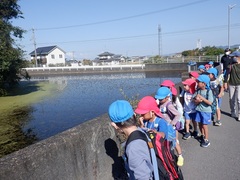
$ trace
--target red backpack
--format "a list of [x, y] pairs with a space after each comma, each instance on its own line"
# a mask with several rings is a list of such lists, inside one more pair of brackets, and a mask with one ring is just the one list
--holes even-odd
[[149, 149], [154, 148], [155, 153], [157, 161], [159, 179], [164, 180], [184, 180], [181, 170], [177, 165], [176, 160], [177, 162], [177, 157], [174, 153], [174, 150], [171, 150], [171, 142], [168, 141], [163, 138], [160, 134], [152, 132], [153, 131], [144, 132], [138, 131], [134, 131], [129, 137], [126, 143], [126, 147], [131, 141], [138, 139], [141, 139], [145, 141], [148, 145]]

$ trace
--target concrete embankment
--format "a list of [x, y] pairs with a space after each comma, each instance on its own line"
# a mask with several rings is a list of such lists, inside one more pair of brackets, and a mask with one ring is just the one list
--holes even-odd
[[79, 179], [100, 180], [107, 180], [113, 179], [112, 174], [114, 174], [113, 167], [117, 170], [120, 163], [120, 160], [117, 153], [118, 148], [115, 142], [115, 134], [114, 129], [110, 126], [110, 122], [107, 115], [102, 116], [87, 122], [61, 133], [42, 141], [27, 147], [4, 157], [0, 159], [0, 179], [9, 180], [44, 180], [48, 179], [75, 180]]

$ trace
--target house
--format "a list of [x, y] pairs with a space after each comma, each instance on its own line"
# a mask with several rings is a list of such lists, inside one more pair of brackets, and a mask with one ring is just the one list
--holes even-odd
[[[56, 45], [54, 46], [40, 47], [36, 49], [37, 61], [38, 66], [45, 66], [54, 65], [56, 66], [61, 65], [65, 65], [65, 51], [64, 51], [57, 46]], [[35, 51], [32, 51], [29, 55], [31, 56], [31, 60], [35, 59]]]
[[93, 60], [93, 65], [108, 65], [119, 64], [119, 61], [122, 59], [119, 59], [119, 55], [115, 55], [112, 53], [108, 52], [104, 52], [100, 54], [99, 53], [98, 57]]

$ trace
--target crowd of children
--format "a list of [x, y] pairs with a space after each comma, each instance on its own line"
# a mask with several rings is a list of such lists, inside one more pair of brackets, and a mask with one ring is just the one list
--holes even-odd
[[[222, 72], [220, 72], [212, 65], [215, 64], [211, 61], [205, 65], [200, 65], [198, 68], [199, 71], [193, 71], [189, 73], [189, 77], [182, 82], [183, 88], [179, 95], [174, 83], [170, 80], [161, 81], [160, 87], [155, 94], [154, 97], [150, 96], [143, 97], [139, 102], [134, 112], [128, 102], [124, 101], [117, 101], [112, 104], [109, 109], [109, 115], [116, 129], [123, 132], [129, 137], [133, 131], [137, 130], [142, 131], [143, 128], [158, 133], [167, 140], [173, 142], [172, 145], [176, 152], [178, 157], [177, 162], [177, 166], [183, 166], [184, 160], [179, 142], [179, 132], [183, 133], [183, 139], [186, 140], [192, 137], [196, 138], [200, 143], [201, 148], [210, 146], [208, 125], [212, 123], [216, 126], [221, 126], [221, 104], [224, 93], [223, 81], [224, 79]], [[148, 180], [152, 178], [151, 172], [152, 170], [150, 159], [146, 158], [144, 154], [148, 154], [146, 145], [141, 140], [131, 142], [126, 149], [126, 154], [128, 158], [129, 166], [136, 180], [144, 173]], [[169, 132], [174, 132], [175, 136], [174, 136]], [[190, 131], [192, 125], [193, 131]], [[183, 121], [180, 120], [184, 117]], [[140, 171], [137, 174], [136, 171]], [[216, 114], [216, 119], [214, 118]]]

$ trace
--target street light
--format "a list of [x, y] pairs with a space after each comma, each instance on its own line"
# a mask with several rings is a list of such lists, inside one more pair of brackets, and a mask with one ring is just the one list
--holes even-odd
[[228, 47], [230, 50], [230, 10], [233, 9], [234, 6], [235, 8], [236, 4], [232, 5], [228, 5]]

